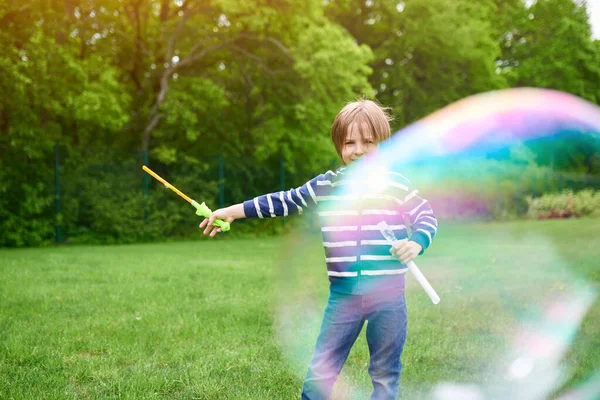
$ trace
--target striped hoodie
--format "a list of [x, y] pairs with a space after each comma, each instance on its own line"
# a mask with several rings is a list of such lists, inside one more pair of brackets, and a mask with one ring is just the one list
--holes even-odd
[[424, 250], [429, 247], [437, 231], [437, 220], [428, 202], [420, 197], [407, 178], [396, 172], [381, 170], [375, 176], [369, 175], [357, 180], [354, 174], [350, 175], [347, 168], [343, 167], [334, 172], [329, 171], [314, 178], [299, 188], [263, 195], [244, 202], [245, 217], [267, 218], [297, 214], [313, 209], [318, 212], [331, 290], [351, 294], [366, 294], [386, 288], [403, 288], [407, 267], [389, 253], [390, 246], [376, 226], [381, 221], [385, 221], [394, 232], [398, 240], [407, 239], [410, 230], [410, 239], [420, 244]]

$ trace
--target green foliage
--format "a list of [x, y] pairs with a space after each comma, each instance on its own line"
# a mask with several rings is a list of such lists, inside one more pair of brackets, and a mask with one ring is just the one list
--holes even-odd
[[600, 142], [594, 132], [572, 132], [566, 131], [563, 135], [559, 135], [548, 140], [544, 141], [538, 141], [527, 146], [535, 155], [535, 160], [537, 164], [549, 167], [558, 170], [586, 174], [592, 174], [596, 175], [600, 174]]
[[54, 187], [53, 149], [41, 141], [35, 144], [19, 146], [18, 143], [25, 143], [23, 136], [14, 139], [9, 142], [0, 135], [0, 246], [36, 246], [49, 241], [53, 238], [56, 218], [54, 204]]
[[[155, 240], [192, 233], [183, 225], [188, 213], [157, 194], [144, 199], [138, 162], [122, 163], [115, 154], [130, 155], [148, 149], [151, 160], [198, 195], [218, 205], [218, 175], [215, 155], [222, 154], [227, 161], [225, 193], [226, 203], [281, 189], [281, 159], [288, 179], [284, 185], [297, 184], [331, 167], [336, 154], [329, 138], [332, 119], [345, 103], [360, 97], [373, 98], [395, 110], [394, 128], [400, 128], [447, 104], [471, 94], [511, 86], [536, 86], [563, 90], [597, 103], [600, 99], [600, 42], [592, 40], [584, 4], [573, 0], [540, 0], [528, 5], [519, 0], [415, 0], [249, 1], [219, 0], [208, 2], [146, 0], [127, 2], [113, 0], [52, 2], [37, 0], [22, 2], [0, 0], [0, 199], [0, 246], [37, 245], [52, 241], [57, 220], [63, 223], [66, 235], [74, 241], [114, 241]], [[600, 170], [597, 143], [585, 138], [554, 142], [557, 149], [524, 147], [512, 156], [523, 165], [536, 164], [558, 173], [599, 174]], [[55, 215], [53, 150], [56, 144], [62, 149], [65, 175], [62, 215]], [[100, 175], [91, 172], [104, 165], [116, 170]], [[260, 223], [249, 222], [242, 229], [261, 231]], [[279, 221], [265, 225], [264, 231], [281, 229]], [[148, 221], [137, 211], [143, 205], [150, 211]]]
[[443, 220], [454, 219], [514, 219], [526, 215], [530, 200], [567, 189], [572, 191], [595, 190], [600, 189], [600, 178], [591, 175], [557, 172], [545, 166], [539, 166], [532, 160], [530, 151], [522, 144], [514, 148], [512, 153], [515, 157], [508, 160], [500, 160], [489, 158], [449, 159], [444, 162], [420, 166], [412, 171], [406, 171], [425, 198], [430, 201], [437, 216]]
[[[26, 183], [21, 183], [20, 187], [15, 188], [17, 193], [22, 197], [18, 197], [13, 193], [0, 203], [0, 246], [18, 247], [25, 246], [36, 246], [49, 241], [53, 237], [54, 231], [54, 216], [49, 212], [53, 203], [53, 197], [47, 194], [47, 186], [40, 183], [31, 185]], [[9, 201], [14, 202], [13, 204], [7, 204]], [[1, 173], [0, 178], [5, 177]]]
[[516, 32], [513, 39], [514, 56], [518, 62], [516, 81], [512, 83], [517, 86], [528, 86], [550, 88], [572, 93], [596, 103], [600, 103], [600, 66], [598, 49], [591, 37], [591, 30], [587, 15], [586, 7], [579, 2], [568, 0], [537, 0], [527, 11], [527, 21], [520, 31]]
[[222, 109], [230, 105], [226, 97], [225, 90], [214, 82], [204, 78], [185, 77], [176, 80], [163, 107], [165, 114], [165, 123], [155, 136], [163, 143], [170, 139], [174, 141], [178, 140], [182, 142], [175, 142], [176, 148], [186, 147], [185, 145], [199, 141], [201, 143], [210, 143], [210, 137], [216, 133], [225, 134], [219, 131], [219, 124], [215, 117], [219, 115]]
[[[198, 229], [193, 207], [151, 178], [149, 196], [145, 197], [143, 185], [144, 173], [141, 169], [141, 155], [132, 153], [126, 157], [121, 153], [106, 151], [100, 153], [94, 152], [70, 153], [63, 169], [63, 183], [62, 187], [64, 232], [71, 242], [88, 243], [127, 243], [186, 236]], [[208, 180], [199, 179], [209, 166], [192, 160], [183, 160], [170, 169], [152, 167], [185, 193], [200, 201], [216, 197], [216, 179]]]
[[573, 193], [571, 190], [566, 190], [559, 193], [552, 193], [546, 194], [538, 198], [528, 198], [528, 216], [534, 218], [542, 218], [559, 217], [568, 214], [568, 216], [587, 216], [600, 217], [600, 191], [596, 191], [589, 189]]
[[369, 2], [348, 0], [341, 2], [332, 2], [328, 10], [329, 15], [348, 29], [360, 43], [368, 44], [373, 50], [375, 58], [371, 65], [375, 71], [370, 80], [381, 103], [394, 107], [396, 118], [395, 126], [401, 127], [429, 114], [435, 110], [471, 94], [506, 87], [505, 78], [495, 73], [495, 60], [499, 57], [500, 50], [490, 23], [492, 11], [487, 3], [458, 0], [445, 0], [373, 1]]

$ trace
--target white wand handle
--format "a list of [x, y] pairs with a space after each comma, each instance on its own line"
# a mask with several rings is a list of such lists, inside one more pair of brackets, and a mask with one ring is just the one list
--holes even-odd
[[[407, 263], [407, 266], [413, 275], [425, 291], [430, 298], [433, 303], [436, 304], [440, 303], [440, 298], [415, 263], [412, 261]], [[377, 225], [385, 238], [393, 245], [397, 240], [393, 232], [385, 222], [386, 221], [381, 221]]]
[[413, 275], [420, 284], [430, 298], [433, 303], [437, 305], [440, 301], [440, 298], [428, 281], [417, 266], [412, 260], [411, 262], [407, 263], [407, 266]]

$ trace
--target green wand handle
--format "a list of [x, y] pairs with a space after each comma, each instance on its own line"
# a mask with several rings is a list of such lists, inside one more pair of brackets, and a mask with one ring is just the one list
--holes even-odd
[[[204, 204], [206, 203], [199, 204], [194, 200], [189, 197], [165, 180], [149, 168], [143, 164], [142, 169], [152, 176], [164, 185], [165, 187], [170, 189], [194, 206], [196, 209], [196, 215], [202, 216], [206, 218], [210, 218], [212, 211]], [[228, 222], [218, 219], [213, 222], [213, 226], [219, 226], [223, 232], [230, 231], [230, 225]]]
[[[212, 212], [204, 202], [200, 204], [193, 200], [192, 200], [191, 204], [196, 208], [196, 214], [205, 218], [209, 218]], [[230, 230], [230, 223], [217, 218], [213, 223], [214, 226], [219, 226], [224, 233]]]

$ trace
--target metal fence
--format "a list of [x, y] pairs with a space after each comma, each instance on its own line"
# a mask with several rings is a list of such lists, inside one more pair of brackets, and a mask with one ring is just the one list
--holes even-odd
[[[95, 230], [93, 219], [86, 205], [94, 201], [93, 197], [118, 195], [113, 206], [123, 208], [130, 204], [138, 204], [143, 200], [143, 210], [135, 210], [146, 223], [151, 220], [157, 207], [149, 206], [158, 201], [165, 208], [167, 202], [177, 203], [172, 194], [161, 194], [160, 184], [141, 171], [141, 164], [147, 165], [191, 197], [199, 201], [205, 201], [214, 208], [220, 208], [249, 199], [261, 194], [298, 187], [322, 171], [313, 171], [288, 168], [283, 157], [258, 164], [250, 159], [241, 159], [221, 154], [169, 165], [150, 159], [147, 152], [138, 152], [126, 154], [92, 153], [88, 154], [68, 155], [56, 145], [54, 157], [54, 183], [47, 185], [54, 191], [56, 220], [56, 242], [63, 242], [65, 233], [65, 226], [69, 226], [69, 235], [77, 235], [79, 231]], [[436, 172], [426, 167], [407, 173], [425, 198], [429, 199], [440, 218], [453, 219], [484, 218], [502, 218], [507, 215], [522, 216], [527, 212], [527, 198], [568, 189], [576, 191], [586, 188], [600, 189], [600, 179], [595, 176], [578, 174], [556, 173], [547, 168], [532, 168], [525, 166], [496, 164], [486, 170], [463, 165], [461, 170], [460, 163], [454, 162], [448, 168], [437, 166]], [[340, 166], [339, 160], [322, 160], [323, 169], [334, 169]], [[106, 219], [110, 218], [110, 210], [101, 210], [111, 206], [99, 204], [95, 212], [105, 212]], [[285, 219], [281, 219], [281, 224], [285, 226]]]
[[[174, 163], [169, 165], [152, 159], [147, 152], [119, 153], [89, 151], [75, 154], [63, 150], [56, 145], [53, 160], [54, 182], [47, 182], [48, 189], [52, 191], [56, 216], [56, 242], [64, 241], [66, 226], [70, 236], [78, 234], [74, 230], [75, 225], [82, 227], [90, 222], [85, 205], [93, 201], [90, 197], [103, 196], [115, 196], [119, 203], [123, 204], [127, 198], [126, 194], [133, 196], [140, 196], [139, 200], [143, 205], [140, 216], [147, 222], [153, 219], [152, 202], [160, 204], [153, 209], [167, 208], [167, 203], [182, 205], [175, 195], [161, 188], [161, 184], [142, 171], [141, 166], [147, 165], [165, 179], [192, 198], [200, 202], [204, 201], [213, 209], [244, 201], [261, 194], [287, 189], [301, 185], [314, 176], [314, 172], [295, 167], [292, 171], [282, 157], [260, 162], [249, 158], [233, 157], [221, 154], [204, 156], [200, 159]], [[321, 164], [330, 168], [338, 168], [339, 162], [335, 160], [324, 160]], [[126, 205], [114, 204], [115, 212]], [[285, 226], [285, 219], [277, 222]]]

